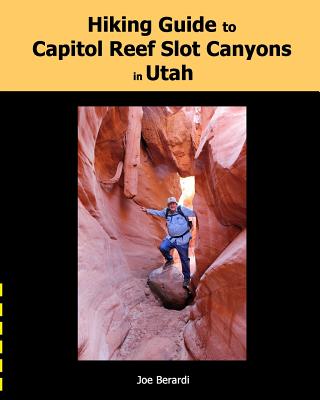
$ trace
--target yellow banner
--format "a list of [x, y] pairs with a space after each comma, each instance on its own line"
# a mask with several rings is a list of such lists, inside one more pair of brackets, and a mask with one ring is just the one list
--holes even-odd
[[4, 2], [2, 6], [2, 21], [0, 26], [1, 58], [0, 90], [37, 90], [112, 91], [133, 90], [137, 91], [162, 90], [248, 91], [255, 90], [320, 90], [319, 21], [320, 1], [288, 1], [270, 0], [266, 2], [229, 0], [213, 1], [175, 1], [169, 0], [104, 1], [92, 0], [87, 2], [58, 0], [52, 2], [32, 1]]

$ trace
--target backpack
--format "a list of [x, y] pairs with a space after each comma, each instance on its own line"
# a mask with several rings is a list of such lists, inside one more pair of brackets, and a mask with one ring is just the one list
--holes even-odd
[[[182, 210], [180, 204], [177, 208], [177, 212], [184, 217], [188, 224], [190, 231], [193, 227], [193, 222], [187, 217], [185, 215]], [[166, 210], [165, 218], [167, 219], [170, 209], [168, 207]]]

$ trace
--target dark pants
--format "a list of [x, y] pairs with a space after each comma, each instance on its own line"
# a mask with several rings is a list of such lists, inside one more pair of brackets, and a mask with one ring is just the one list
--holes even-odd
[[174, 248], [177, 250], [181, 261], [182, 267], [182, 272], [184, 276], [185, 279], [190, 279], [190, 260], [188, 256], [189, 247], [189, 243], [183, 245], [179, 245], [171, 243], [169, 239], [164, 239], [161, 244], [160, 246], [160, 250], [163, 255], [166, 259], [168, 261], [174, 260], [170, 253], [170, 250]]

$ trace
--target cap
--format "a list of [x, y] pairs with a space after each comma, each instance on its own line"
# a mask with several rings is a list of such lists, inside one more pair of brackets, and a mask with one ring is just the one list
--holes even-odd
[[178, 203], [175, 197], [169, 197], [167, 200], [167, 204], [173, 203], [177, 203], [178, 205]]

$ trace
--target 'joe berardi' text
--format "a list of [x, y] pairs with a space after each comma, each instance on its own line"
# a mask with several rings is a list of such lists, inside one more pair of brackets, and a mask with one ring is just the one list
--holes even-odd
[[187, 376], [181, 377], [170, 377], [156, 376], [156, 378], [139, 376], [138, 375], [136, 384], [155, 384], [153, 383], [160, 384], [189, 384], [190, 382], [189, 376], [185, 375]]

